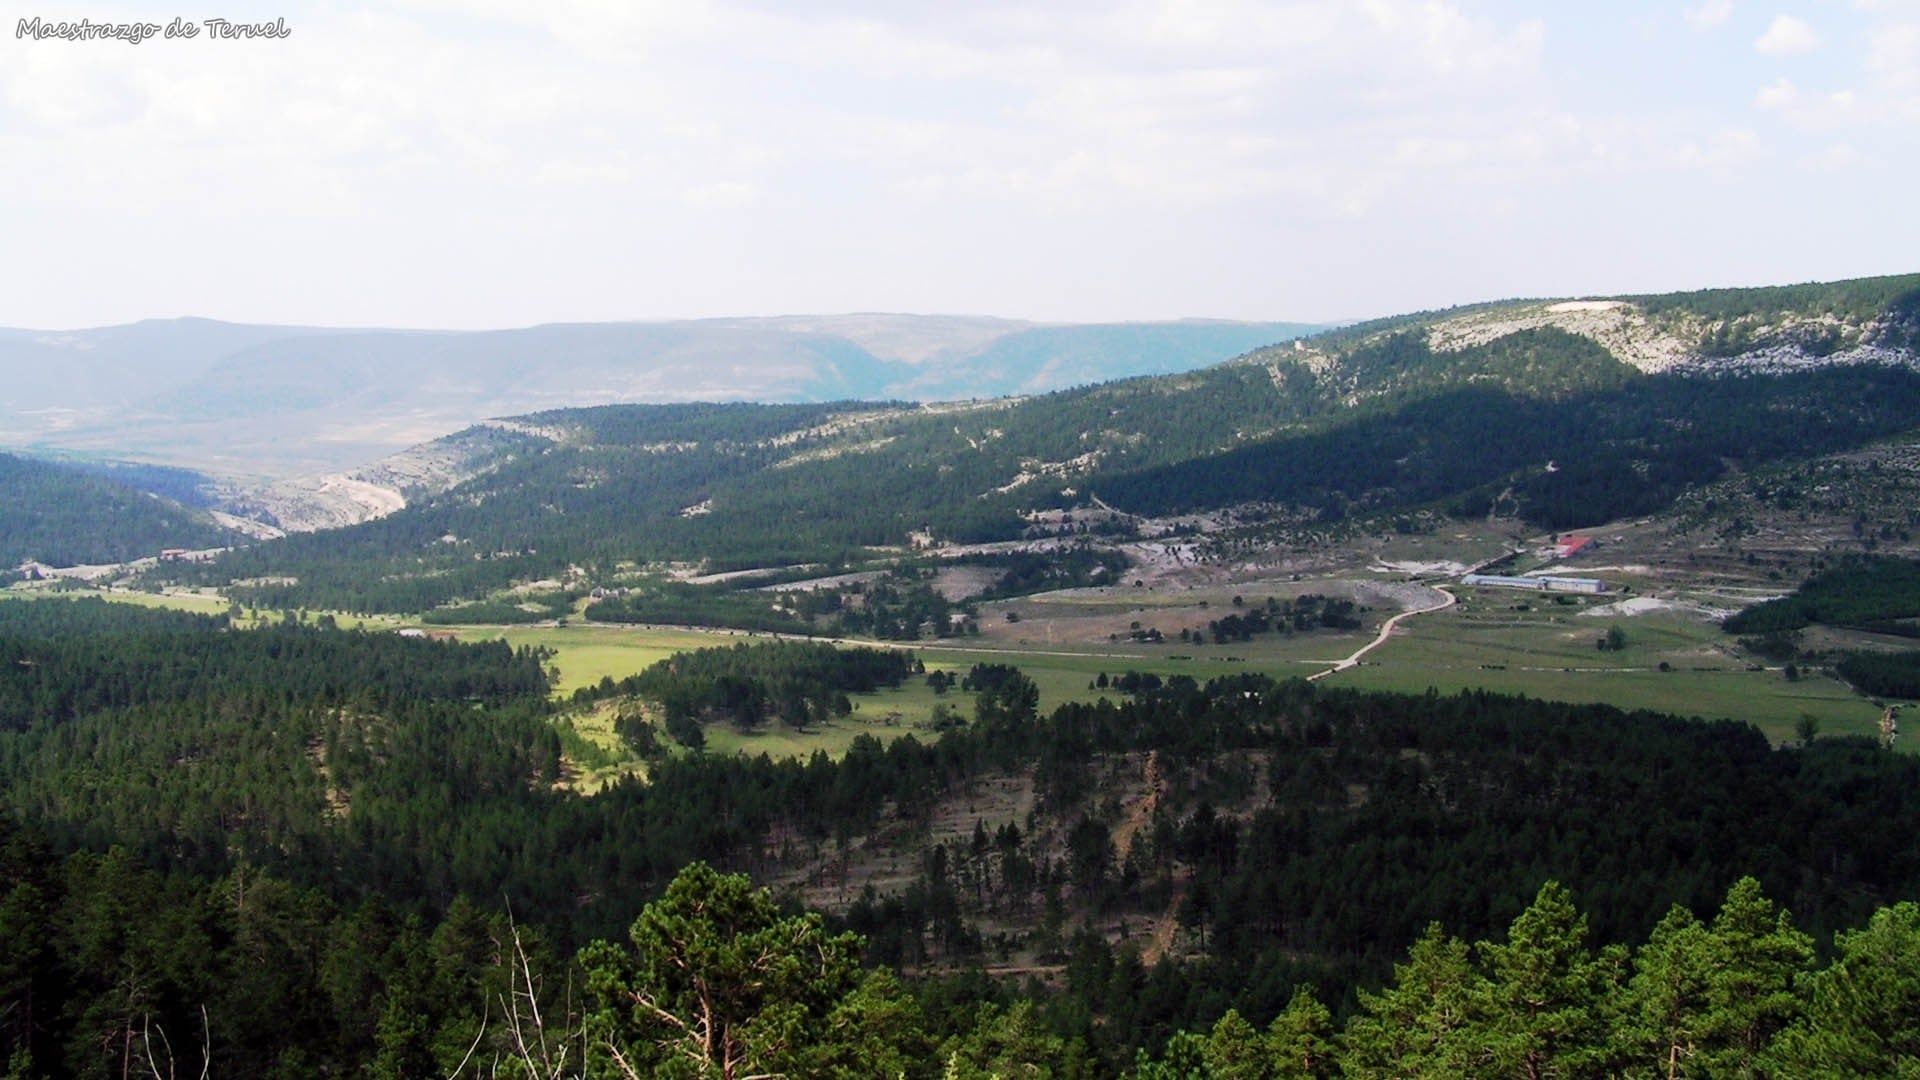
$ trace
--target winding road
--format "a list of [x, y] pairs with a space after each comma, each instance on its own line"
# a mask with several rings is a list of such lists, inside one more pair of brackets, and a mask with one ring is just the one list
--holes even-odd
[[1332, 667], [1307, 677], [1307, 681], [1316, 681], [1356, 666], [1364, 655], [1386, 642], [1398, 624], [1403, 620], [1412, 616], [1440, 611], [1452, 606], [1458, 601], [1455, 595], [1449, 591], [1447, 586], [1435, 586], [1434, 590], [1442, 595], [1444, 599], [1430, 606], [1406, 610], [1387, 619], [1374, 639], [1361, 647], [1347, 657], [1334, 663]]

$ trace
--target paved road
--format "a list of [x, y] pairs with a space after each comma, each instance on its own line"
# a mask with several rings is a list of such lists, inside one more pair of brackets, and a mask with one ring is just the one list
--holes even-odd
[[1374, 639], [1328, 669], [1308, 676], [1308, 681], [1316, 681], [1356, 666], [1364, 655], [1386, 642], [1398, 624], [1409, 617], [1446, 609], [1456, 603], [1458, 599], [1444, 586], [1434, 588], [1443, 596], [1442, 600], [1430, 606], [1404, 611], [1387, 619]]

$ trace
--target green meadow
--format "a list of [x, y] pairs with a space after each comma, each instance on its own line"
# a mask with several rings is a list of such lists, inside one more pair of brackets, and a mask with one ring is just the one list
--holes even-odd
[[[1405, 620], [1387, 643], [1369, 653], [1361, 665], [1328, 678], [1327, 685], [1412, 692], [1477, 688], [1568, 701], [1605, 703], [1625, 709], [1647, 709], [1685, 716], [1750, 721], [1777, 742], [1792, 739], [1801, 716], [1811, 716], [1824, 734], [1875, 734], [1881, 710], [1837, 680], [1812, 671], [1791, 682], [1778, 666], [1753, 671], [1750, 660], [1734, 652], [1734, 639], [1702, 618], [1667, 612], [1618, 617], [1580, 614], [1597, 603], [1583, 599], [1567, 606], [1498, 590], [1462, 590], [1458, 608]], [[1603, 650], [1597, 644], [1615, 626], [1624, 634], [1623, 648]]]
[[[1776, 667], [1754, 670], [1729, 637], [1703, 618], [1672, 612], [1613, 617], [1580, 613], [1607, 601], [1581, 598], [1562, 605], [1549, 598], [1489, 589], [1462, 589], [1459, 607], [1411, 618], [1357, 667], [1331, 676], [1325, 685], [1408, 692], [1485, 690], [1753, 723], [1776, 742], [1792, 739], [1803, 717], [1811, 717], [1825, 734], [1874, 734], [1880, 708], [1832, 678], [1811, 670], [1794, 682]], [[1280, 677], [1313, 674], [1372, 638], [1377, 613], [1363, 632], [1272, 635], [1224, 645], [1179, 642], [1059, 645], [1047, 640], [1046, 606], [1036, 604], [1016, 633], [906, 645], [930, 668], [962, 674], [974, 663], [1008, 663], [1019, 667], [1039, 685], [1042, 709], [1103, 696], [1093, 685], [1100, 673], [1116, 676], [1129, 670], [1206, 679], [1250, 670]], [[449, 627], [462, 641], [501, 639], [513, 646], [550, 649], [557, 698], [607, 678], [625, 678], [677, 652], [764, 640], [766, 635], [740, 631], [579, 624]], [[934, 709], [943, 703], [963, 717], [971, 716], [971, 697], [957, 689], [939, 697], [916, 678], [899, 689], [855, 697], [853, 715], [804, 733], [774, 726], [749, 733], [718, 724], [708, 729], [708, 752], [806, 756], [818, 751], [839, 755], [862, 733], [885, 741], [908, 734], [931, 739]], [[580, 772], [576, 784], [586, 790], [642, 768], [613, 732], [611, 712], [602, 709], [568, 712], [562, 732]], [[56, 593], [15, 590], [7, 595], [101, 595], [118, 602], [217, 613], [229, 609], [225, 599], [212, 594], [79, 590]], [[340, 626], [390, 630], [409, 625], [406, 620], [334, 614]], [[1622, 648], [1603, 650], [1597, 644], [1612, 626], [1622, 629]]]

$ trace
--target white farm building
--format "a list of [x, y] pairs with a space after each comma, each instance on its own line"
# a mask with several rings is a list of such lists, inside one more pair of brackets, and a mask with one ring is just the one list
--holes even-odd
[[1600, 579], [1551, 576], [1528, 577], [1480, 574], [1468, 574], [1461, 579], [1463, 584], [1470, 585], [1526, 589], [1539, 591], [1583, 593], [1597, 594], [1605, 592], [1606, 586]]

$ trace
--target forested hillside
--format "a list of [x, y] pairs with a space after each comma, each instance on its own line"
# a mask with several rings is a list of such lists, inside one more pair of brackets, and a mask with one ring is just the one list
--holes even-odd
[[1729, 632], [1743, 634], [1760, 649], [1805, 664], [1830, 660], [1836, 673], [1861, 692], [1879, 698], [1920, 699], [1920, 650], [1836, 649], [1837, 655], [1823, 655], [1817, 650], [1802, 651], [1805, 629], [1815, 625], [1893, 638], [1920, 639], [1920, 561], [1882, 556], [1853, 556], [1819, 571], [1788, 595], [1750, 606], [1728, 617], [1722, 625]]
[[[207, 515], [122, 482], [113, 474], [81, 469], [0, 453], [0, 569], [9, 569], [29, 559], [56, 566], [118, 562], [157, 555], [165, 548], [206, 549], [239, 541], [244, 538], [215, 524]], [[145, 478], [173, 482], [176, 476]]]
[[[1188, 1053], [1171, 1035], [1211, 1024], [1230, 1006], [1262, 1026], [1309, 984], [1347, 1025], [1346, 1054], [1390, 1052], [1359, 1038], [1361, 1016], [1398, 1015], [1356, 989], [1384, 985], [1410, 945], [1416, 966], [1455, 946], [1421, 938], [1431, 920], [1467, 937], [1574, 916], [1553, 891], [1526, 914], [1544, 880], [1563, 881], [1589, 914], [1568, 952], [1697, 934], [1664, 915], [1676, 902], [1701, 915], [1756, 907], [1750, 874], [1816, 946], [1920, 889], [1920, 857], [1905, 840], [1920, 823], [1920, 763], [1850, 739], [1774, 749], [1752, 728], [1481, 694], [1404, 696], [1332, 691], [1250, 675], [1199, 685], [1187, 679], [1039, 716], [1031, 683], [1012, 667], [971, 672], [975, 714], [934, 741], [858, 739], [842, 761], [723, 758], [679, 749], [657, 758], [647, 777], [586, 798], [555, 787], [559, 751], [539, 655], [311, 626], [229, 630], [220, 619], [47, 599], [0, 604], [0, 779], [8, 813], [0, 1020], [14, 1049], [55, 1074], [109, 1072], [154, 1023], [189, 1061], [205, 1030], [224, 1074], [269, 1075], [405, 1061], [399, 1073], [452, 1072], [473, 1042], [509, 1054], [511, 980], [529, 980], [555, 1031], [599, 1013], [581, 1003], [648, 976], [648, 929], [630, 956], [579, 945], [670, 914], [698, 879], [649, 917], [641, 909], [694, 860], [769, 877], [822, 865], [918, 829], [1006, 777], [1028, 777], [1038, 797], [1032, 816], [976, 821], [974, 842], [920, 846], [908, 887], [854, 897], [830, 955], [914, 972], [913, 996], [848, 966], [820, 974], [819, 1019], [862, 986], [864, 1007], [925, 1010], [917, 1025], [882, 1024], [913, 1071], [957, 1055], [989, 1075], [999, 1054], [1034, 1055], [1065, 1075], [1114, 1075], [1136, 1058]], [[824, 667], [815, 648], [778, 646], [682, 661], [608, 693], [682, 694], [696, 723], [733, 723], [738, 702], [821, 699], [904, 675], [881, 654]], [[1125, 844], [1103, 776], [1135, 767], [1151, 754], [1166, 793]], [[1105, 931], [1179, 902], [1184, 958], [1144, 968], [1128, 941]], [[1763, 1038], [1735, 1046], [1698, 1032], [1695, 1043], [1753, 1060], [1798, 1024], [1841, 1024], [1819, 996], [1778, 998]], [[960, 976], [1013, 948], [1060, 971], [1057, 992]], [[1479, 975], [1455, 971], [1474, 1023], [1497, 1023], [1504, 965], [1489, 951]], [[1636, 1054], [1641, 1033], [1616, 1046], [1600, 1027], [1566, 1040]], [[509, 907], [533, 959], [522, 968], [503, 918]], [[1786, 976], [1809, 967], [1804, 951], [1784, 957]], [[742, 918], [776, 917], [740, 899]], [[1427, 1020], [1396, 1021], [1414, 1038]]]
[[[413, 613], [486, 598], [518, 583], [567, 577], [585, 587], [634, 584], [621, 569], [673, 562], [715, 571], [800, 564], [855, 568], [917, 544], [972, 544], [1061, 534], [1037, 515], [1092, 510], [1116, 534], [1151, 518], [1244, 506], [1322, 529], [1415, 511], [1471, 516], [1510, 514], [1539, 529], [1563, 529], [1661, 510], [1685, 493], [1730, 473], [1847, 450], [1913, 428], [1920, 387], [1908, 334], [1920, 277], [1606, 300], [1491, 304], [1364, 323], [1196, 372], [1105, 383], [1033, 397], [938, 405], [902, 403], [624, 405], [537, 413], [489, 428], [486, 439], [458, 436], [464, 483], [409, 488], [406, 509], [374, 522], [266, 543], [175, 575], [197, 584], [247, 583], [236, 596], [267, 605]], [[793, 619], [739, 609], [732, 624], [796, 630]], [[608, 603], [603, 617], [652, 619], [626, 605]], [[703, 601], [706, 623], [727, 603]], [[1714, 346], [1731, 334], [1747, 345]]]
[[1818, 623], [1920, 638], [1920, 561], [1887, 557], [1853, 557], [1815, 575], [1788, 596], [1754, 605], [1729, 617], [1724, 624], [1729, 632], [1755, 634], [1791, 632]]
[[1713, 481], [1732, 467], [1822, 454], [1910, 428], [1920, 397], [1920, 377], [1901, 369], [1867, 368], [1816, 371], [1788, 376], [1646, 377], [1616, 389], [1544, 401], [1486, 389], [1449, 392], [1320, 434], [1264, 442], [1158, 469], [1089, 481], [1106, 501], [1153, 515], [1263, 500], [1313, 507], [1325, 514], [1400, 509], [1435, 502], [1457, 502], [1464, 514], [1482, 513], [1504, 491], [1527, 521], [1548, 530], [1586, 525], [1664, 508], [1688, 487]]
[[[1454, 378], [1441, 366], [1425, 396], [1402, 387], [1340, 412], [1326, 412], [1327, 389], [1304, 370], [1227, 366], [1168, 384], [1148, 379], [955, 412], [873, 406], [634, 406], [527, 418], [552, 434], [482, 477], [373, 523], [261, 544], [177, 574], [201, 584], [269, 580], [235, 594], [258, 604], [417, 612], [582, 566], [596, 583], [611, 583], [621, 562], [697, 561], [714, 570], [807, 563], [855, 565], [923, 530], [943, 542], [1003, 541], [1029, 535], [1035, 510], [1084, 507], [1088, 498], [1147, 517], [1258, 502], [1324, 522], [1431, 506], [1479, 516], [1496, 504], [1541, 528], [1568, 528], [1661, 509], [1692, 486], [1711, 482], [1730, 469], [1833, 452], [1910, 428], [1920, 411], [1920, 376], [1903, 369], [1861, 365], [1776, 376], [1641, 376], [1609, 361], [1544, 380], [1551, 393], [1520, 392], [1524, 379]], [[1551, 369], [1541, 340], [1490, 347], [1484, 359], [1529, 371]], [[1421, 363], [1382, 358], [1377, 380], [1392, 385]]]

